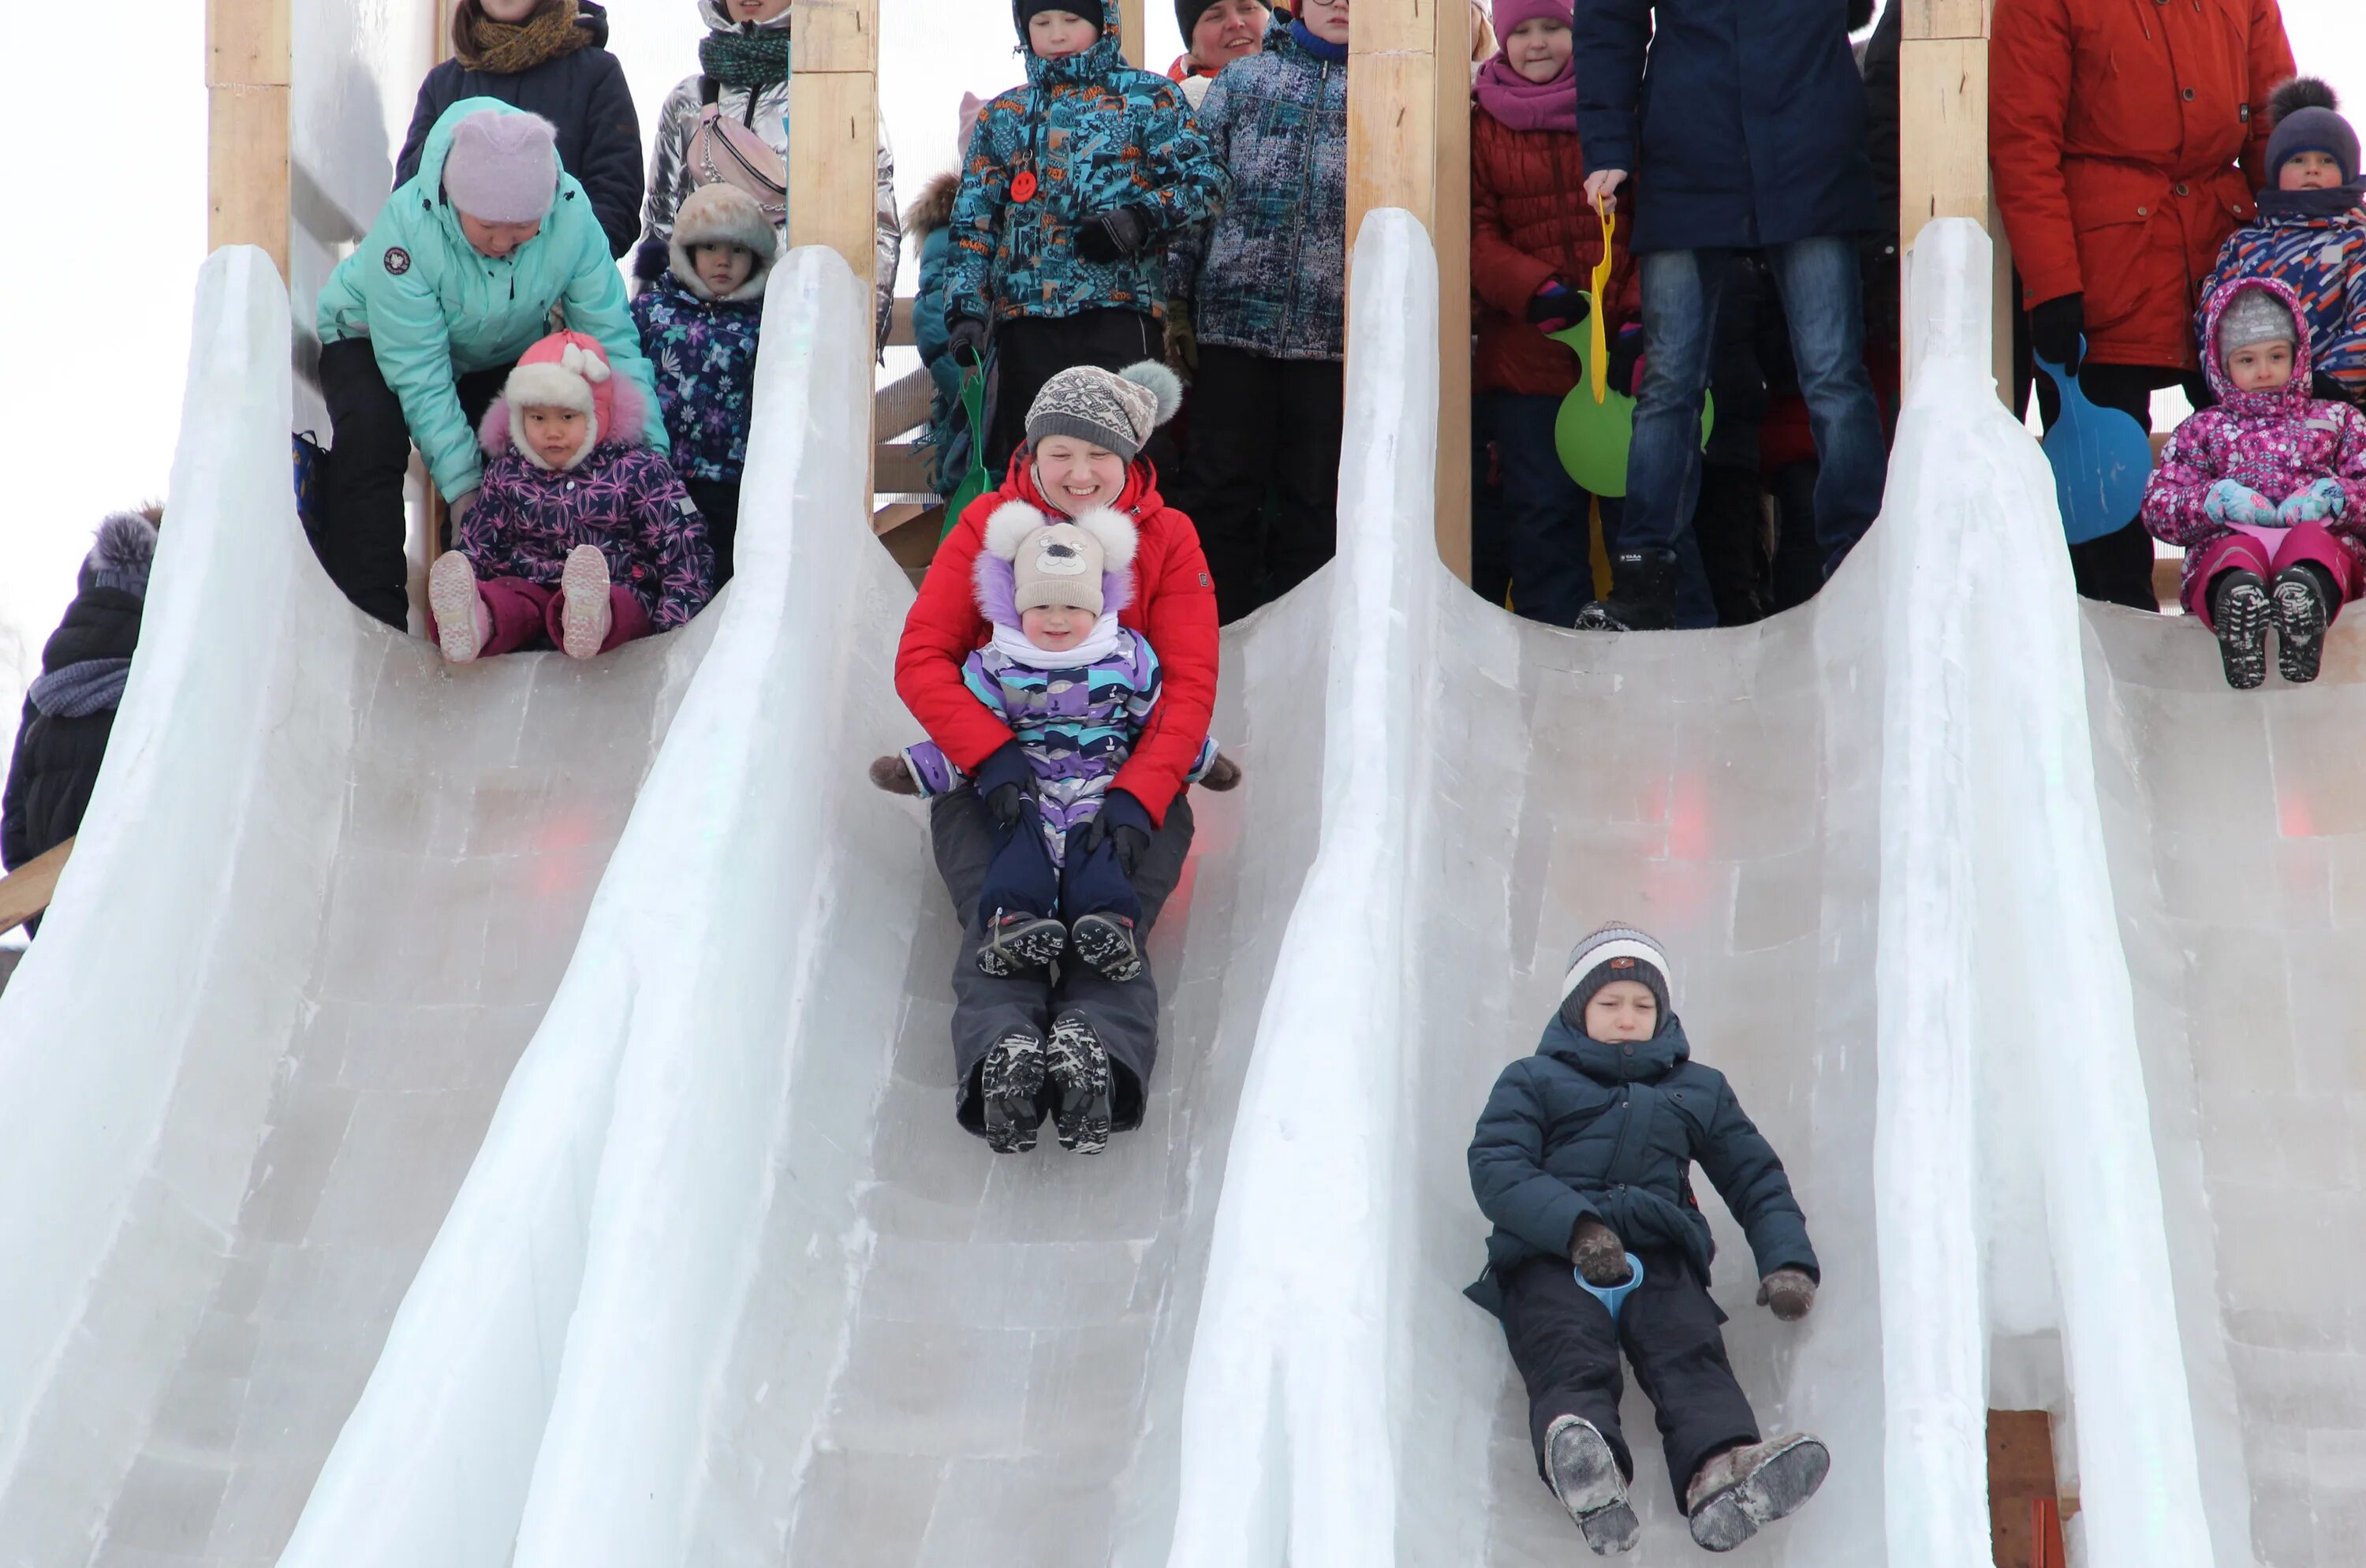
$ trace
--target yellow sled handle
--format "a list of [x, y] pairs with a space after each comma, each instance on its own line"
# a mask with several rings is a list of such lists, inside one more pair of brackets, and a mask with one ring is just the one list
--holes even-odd
[[1602, 233], [1602, 253], [1591, 274], [1592, 308], [1589, 313], [1591, 393], [1597, 405], [1606, 401], [1608, 389], [1606, 314], [1607, 299], [1606, 286], [1614, 263], [1613, 241], [1616, 230], [1615, 209], [1598, 200], [1594, 205]]

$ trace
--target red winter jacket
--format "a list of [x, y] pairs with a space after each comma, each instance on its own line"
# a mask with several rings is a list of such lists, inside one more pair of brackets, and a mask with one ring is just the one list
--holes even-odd
[[1990, 40], [1990, 161], [1999, 204], [2029, 306], [2083, 292], [2090, 356], [2101, 363], [2188, 368], [2198, 365], [2192, 331], [2198, 291], [2227, 235], [2251, 219], [2268, 137], [2268, 95], [2295, 70], [2276, 0], [1996, 0]]
[[[1575, 132], [1511, 130], [1474, 103], [1471, 113], [1471, 284], [1480, 302], [1474, 389], [1561, 397], [1577, 386], [1578, 355], [1529, 323], [1525, 313], [1537, 288], [1556, 276], [1573, 290], [1587, 290], [1603, 245], [1599, 220], [1582, 196], [1586, 167]], [[1612, 336], [1639, 311], [1639, 273], [1627, 253], [1625, 220], [1633, 211], [1632, 200], [1622, 202], [1608, 289], [1612, 303], [1605, 330]]]
[[[1219, 639], [1215, 598], [1196, 530], [1188, 515], [1166, 505], [1156, 489], [1155, 468], [1145, 460], [1135, 461], [1116, 507], [1137, 525], [1133, 602], [1120, 615], [1120, 624], [1146, 637], [1160, 662], [1165, 687], [1131, 753], [1110, 785], [1134, 795], [1155, 823], [1162, 824], [1210, 730], [1218, 676]], [[955, 765], [970, 773], [1015, 735], [966, 686], [962, 670], [967, 655], [989, 642], [992, 629], [975, 603], [974, 570], [988, 518], [999, 505], [1015, 498], [1055, 516], [1058, 512], [1040, 496], [1023, 447], [999, 491], [977, 497], [938, 548], [905, 624], [896, 656], [896, 690], [929, 736]]]

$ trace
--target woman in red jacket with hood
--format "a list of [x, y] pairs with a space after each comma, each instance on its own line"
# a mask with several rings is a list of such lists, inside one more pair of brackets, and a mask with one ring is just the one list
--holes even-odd
[[[2094, 402], [2125, 411], [2148, 430], [2151, 392], [2200, 377], [2193, 333], [2200, 290], [2225, 238], [2254, 217], [2272, 89], [2295, 73], [2277, 0], [2176, 0], [2176, 4], [2131, 4], [2129, 0], [1996, 0], [1990, 37], [1990, 159], [1999, 208], [2011, 245], [2036, 353], [2067, 367]], [[2151, 538], [2133, 517], [2124, 527], [2069, 549], [2080, 594], [2154, 611]], [[2041, 408], [2050, 425], [2055, 409], [2050, 384], [2040, 378]]]
[[965, 684], [963, 662], [994, 635], [975, 599], [975, 567], [990, 516], [1014, 500], [1053, 518], [1111, 506], [1135, 524], [1134, 594], [1119, 621], [1148, 640], [1162, 665], [1164, 692], [1087, 829], [1087, 851], [1109, 840], [1141, 903], [1137, 937], [1144, 940], [1179, 877], [1193, 833], [1185, 784], [1209, 731], [1217, 683], [1219, 636], [1214, 592], [1191, 519], [1165, 504], [1141, 447], [1179, 401], [1179, 384], [1163, 364], [1144, 363], [1119, 373], [1081, 366], [1054, 375], [1037, 394], [1002, 488], [974, 502], [940, 547], [907, 617], [896, 656], [896, 689], [930, 739], [975, 785], [938, 795], [930, 805], [933, 852], [964, 931], [953, 975], [957, 1119], [1000, 1151], [1027, 1149], [1048, 1106], [1065, 1127], [1103, 1125], [1119, 1132], [1139, 1125], [1156, 1050], [1157, 991], [1148, 964], [1130, 980], [1113, 981], [1084, 963], [999, 976], [981, 971], [978, 898], [994, 852], [1034, 782], [1017, 737]]

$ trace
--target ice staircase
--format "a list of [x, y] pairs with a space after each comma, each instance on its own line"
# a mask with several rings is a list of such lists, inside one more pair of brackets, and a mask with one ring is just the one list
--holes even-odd
[[[0, 1001], [0, 1564], [113, 1568], [1370, 1567], [1569, 1563], [1583, 1550], [1535, 1475], [1500, 1332], [1458, 1295], [1482, 1255], [1461, 1149], [1493, 1073], [1534, 1045], [1573, 935], [1618, 916], [1668, 939], [1686, 1023], [1789, 1161], [1828, 1269], [1816, 1314], [1787, 1328], [1753, 1307], [1746, 1247], [1714, 1202], [1733, 1358], [1766, 1423], [1818, 1429], [1837, 1454], [1825, 1495], [1731, 1562], [1969, 1568], [1989, 1561], [1981, 1420], [1991, 1402], [2058, 1412], [2081, 1565], [2333, 1567], [2366, 1555], [2366, 1318], [2355, 1249], [2366, 1090], [2345, 941], [2366, 919], [2366, 798], [2349, 731], [2366, 654], [2342, 635], [2316, 688], [2231, 695], [2191, 627], [2074, 606], [2043, 461], [1987, 381], [1987, 242], [1946, 221], [1916, 246], [1914, 377], [1882, 524], [1815, 604], [1748, 629], [1607, 639], [1526, 625], [1459, 591], [1434, 558], [1436, 265], [1418, 224], [1384, 211], [1358, 236], [1339, 560], [1226, 637], [1217, 730], [1248, 780], [1200, 804], [1199, 842], [1153, 945], [1169, 1010], [1147, 1124], [1101, 1158], [996, 1159], [952, 1127], [943, 1061], [954, 931], [912, 806], [870, 789], [862, 764], [913, 736], [888, 678], [908, 584], [862, 526], [868, 367], [858, 286], [827, 252], [793, 253], [771, 290], [738, 581], [692, 628], [585, 666], [529, 655], [456, 671], [348, 610], [309, 559], [287, 498], [287, 308], [259, 254], [225, 251], [204, 272], [180, 456], [143, 645], [93, 812], [42, 935]], [[1639, 1564], [1696, 1561], [1648, 1456]]]

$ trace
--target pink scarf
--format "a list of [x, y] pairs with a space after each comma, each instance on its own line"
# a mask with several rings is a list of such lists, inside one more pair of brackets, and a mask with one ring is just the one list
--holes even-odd
[[1509, 130], [1516, 131], [1549, 130], [1574, 133], [1577, 128], [1573, 59], [1556, 77], [1540, 85], [1521, 76], [1499, 52], [1480, 68], [1474, 85], [1474, 96], [1481, 107]]

